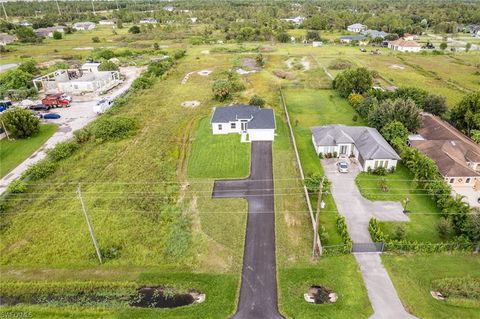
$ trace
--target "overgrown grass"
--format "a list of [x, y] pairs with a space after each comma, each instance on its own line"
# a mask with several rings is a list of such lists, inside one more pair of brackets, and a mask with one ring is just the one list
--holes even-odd
[[39, 133], [29, 138], [24, 139], [10, 140], [6, 138], [0, 140], [0, 177], [7, 175], [10, 171], [20, 164], [37, 150], [54, 134], [57, 129], [57, 125], [53, 124], [41, 124]]
[[[441, 216], [435, 204], [425, 191], [416, 188], [413, 178], [408, 169], [399, 163], [395, 172], [384, 176], [379, 176], [367, 173], [360, 173], [356, 179], [356, 183], [360, 191], [365, 198], [372, 200], [383, 200], [404, 202], [407, 197], [410, 199], [406, 209], [412, 212], [409, 214], [410, 222], [379, 222], [381, 228], [384, 233], [392, 237], [394, 235], [395, 229], [399, 224], [405, 225], [406, 232], [405, 239], [414, 241], [425, 242], [431, 242], [435, 243], [440, 241], [439, 235], [435, 227]], [[380, 182], [383, 178], [385, 180], [388, 191], [384, 192], [381, 188]]]
[[188, 161], [188, 178], [241, 178], [249, 176], [250, 166], [250, 143], [240, 143], [240, 134], [213, 135], [209, 118], [204, 118], [198, 122], [198, 127], [194, 135], [194, 141], [192, 145], [190, 157]]
[[432, 255], [382, 255], [382, 260], [389, 273], [402, 302], [411, 313], [420, 318], [430, 319], [465, 318], [477, 318], [480, 311], [480, 301], [476, 300], [468, 300], [456, 298], [447, 299], [446, 301], [440, 301], [433, 298], [430, 294], [430, 290], [435, 289], [435, 281], [447, 278], [463, 277], [467, 275], [473, 278], [480, 278], [480, 258], [475, 255], [456, 253], [454, 254], [440, 253]]

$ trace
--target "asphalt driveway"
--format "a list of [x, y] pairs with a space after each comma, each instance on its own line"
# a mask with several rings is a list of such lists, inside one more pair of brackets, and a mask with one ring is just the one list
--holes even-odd
[[250, 176], [243, 180], [219, 180], [214, 182], [213, 198], [243, 198], [247, 200], [249, 209], [248, 213], [242, 276], [239, 305], [236, 313], [232, 318], [252, 319], [283, 318], [278, 312], [276, 278], [275, 251], [274, 204], [272, 161], [272, 142], [251, 142], [251, 165]]

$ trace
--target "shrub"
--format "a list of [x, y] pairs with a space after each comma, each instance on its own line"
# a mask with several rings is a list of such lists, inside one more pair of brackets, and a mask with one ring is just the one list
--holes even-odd
[[53, 34], [53, 39], [58, 40], [62, 39], [62, 37], [63, 37], [61, 32], [58, 31], [54, 31]]
[[355, 122], [358, 120], [358, 115], [356, 114], [354, 114], [352, 118], [352, 121]]
[[53, 161], [56, 162], [67, 158], [73, 154], [79, 147], [79, 144], [75, 141], [77, 140], [71, 140], [73, 141], [69, 141], [57, 144], [54, 148], [48, 151], [48, 158]]
[[393, 235], [393, 239], [397, 240], [401, 240], [404, 239], [406, 234], [406, 230], [405, 225], [401, 224], [399, 224], [395, 227]]
[[32, 114], [29, 110], [22, 109], [15, 107], [4, 112], [0, 117], [4, 124], [7, 130], [13, 137], [20, 138], [26, 138], [31, 136], [39, 132], [40, 124], [40, 119]]
[[450, 236], [452, 229], [450, 221], [446, 218], [441, 218], [439, 222], [437, 223], [436, 228], [438, 232], [441, 239], [444, 240], [448, 239]]
[[387, 169], [385, 167], [381, 166], [377, 167], [372, 170], [372, 174], [380, 176], [385, 176], [387, 173]]
[[95, 43], [100, 43], [100, 38], [97, 36], [93, 37], [92, 38], [92, 42]]
[[91, 129], [90, 131], [89, 127], [85, 127], [81, 129], [74, 132], [74, 138], [77, 143], [81, 144], [86, 142], [90, 140], [92, 136]]
[[214, 82], [212, 88], [213, 94], [215, 99], [219, 101], [224, 101], [230, 97], [232, 92], [231, 87], [231, 85], [228, 80], [224, 79], [219, 79]]
[[341, 216], [337, 216], [336, 224], [337, 230], [341, 237], [345, 245], [345, 252], [350, 252], [352, 247], [353, 242], [352, 241], [349, 235], [346, 222], [345, 217]]
[[133, 81], [131, 87], [133, 91], [136, 91], [150, 88], [153, 84], [153, 78], [152, 78], [147, 74], [149, 73], [146, 73], [144, 74]]
[[290, 40], [290, 35], [288, 35], [288, 34], [284, 32], [280, 32], [277, 36], [277, 41], [281, 42], [282, 43], [288, 43]]
[[261, 97], [257, 95], [254, 95], [250, 98], [249, 103], [251, 105], [253, 105], [257, 106], [262, 107], [265, 105], [265, 100]]
[[33, 181], [39, 180], [44, 178], [54, 173], [56, 169], [56, 164], [48, 160], [43, 160], [31, 166], [24, 172], [23, 176], [29, 178]]
[[173, 58], [176, 60], [183, 58], [186, 54], [186, 50], [180, 49], [178, 50], [176, 50], [173, 54]]
[[468, 277], [454, 278], [445, 278], [439, 279], [432, 281], [432, 288], [437, 291], [440, 291], [444, 296], [452, 298], [464, 298], [469, 299], [480, 300], [480, 278], [471, 277], [467, 276]]
[[105, 61], [101, 63], [98, 69], [100, 70], [98, 71], [118, 71], [119, 69], [119, 67], [114, 63], [110, 61]]
[[335, 78], [332, 84], [334, 89], [336, 89], [342, 97], [348, 97], [352, 93], [356, 93], [361, 94], [365, 93], [371, 89], [373, 84], [373, 78], [371, 72], [365, 68], [358, 68], [354, 69], [348, 69], [339, 73]]
[[16, 90], [30, 88], [32, 84], [31, 83], [33, 76], [29, 73], [20, 69], [13, 69], [1, 74], [0, 79], [0, 86], [7, 90]]
[[24, 72], [28, 73], [32, 75], [35, 75], [39, 73], [39, 70], [35, 61], [36, 60], [31, 59], [31, 60], [21, 63], [18, 67], [18, 69]]
[[330, 63], [329, 68], [335, 70], [343, 70], [352, 67], [352, 63], [350, 61], [343, 59], [336, 59]]
[[406, 99], [398, 98], [394, 100], [387, 99], [371, 109], [368, 115], [368, 121], [370, 125], [381, 131], [384, 126], [393, 121], [397, 121], [403, 124], [409, 131], [414, 132], [422, 125], [421, 116], [421, 110], [412, 99]]
[[142, 31], [140, 29], [137, 25], [133, 25], [135, 26], [130, 27], [128, 31], [129, 33], [134, 34], [138, 34]]
[[24, 193], [27, 189], [27, 186], [22, 180], [18, 179], [13, 181], [8, 185], [7, 192], [14, 194]]
[[354, 107], [355, 109], [363, 102], [364, 98], [361, 94], [355, 93], [351, 93], [348, 97], [348, 101], [350, 105]]
[[129, 118], [121, 117], [103, 117], [94, 122], [91, 127], [91, 132], [95, 139], [102, 141], [125, 138], [131, 134], [136, 128], [136, 124], [134, 120]]
[[392, 141], [399, 139], [399, 140], [404, 142], [407, 140], [409, 133], [407, 129], [401, 122], [395, 120], [385, 125], [381, 130], [381, 132], [383, 136], [388, 142], [392, 143]]
[[441, 116], [442, 115], [448, 110], [445, 97], [439, 95], [429, 94], [425, 99], [423, 109], [426, 112]]

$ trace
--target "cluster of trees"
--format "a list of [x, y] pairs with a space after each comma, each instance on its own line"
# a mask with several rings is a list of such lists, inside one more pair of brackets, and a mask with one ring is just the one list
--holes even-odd
[[233, 93], [241, 91], [245, 89], [245, 87], [240, 77], [237, 73], [230, 71], [226, 71], [218, 75], [212, 86], [213, 95], [215, 99], [222, 102], [232, 97]]
[[19, 99], [25, 98], [29, 96], [37, 94], [32, 82], [33, 77], [39, 73], [39, 69], [38, 69], [34, 60], [29, 60], [19, 65], [19, 67], [1, 74], [0, 79], [0, 96], [4, 97], [9, 96], [12, 98]]
[[5, 127], [9, 135], [14, 138], [27, 138], [36, 134], [39, 132], [40, 124], [39, 118], [35, 116], [28, 110], [23, 109], [15, 107], [3, 112], [0, 116], [0, 119]]
[[450, 119], [454, 126], [461, 130], [465, 133], [470, 136], [478, 143], [480, 143], [480, 89], [479, 91], [468, 94], [451, 110]]

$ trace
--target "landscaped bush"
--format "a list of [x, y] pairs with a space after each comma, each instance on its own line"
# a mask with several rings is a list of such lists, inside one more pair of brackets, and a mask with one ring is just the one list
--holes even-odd
[[375, 168], [371, 171], [372, 173], [372, 174], [380, 176], [385, 176], [387, 173], [387, 169], [382, 166], [378, 166], [380, 167]]
[[352, 248], [353, 243], [349, 235], [346, 222], [345, 217], [341, 216], [337, 216], [336, 224], [337, 230], [341, 237], [345, 245], [345, 249], [344, 247], [345, 252], [350, 252]]
[[463, 298], [476, 300], [480, 300], [480, 278], [470, 277], [462, 277], [458, 278], [445, 278], [432, 281], [432, 288], [433, 290], [441, 292], [444, 297], [451, 298]]
[[14, 194], [24, 193], [27, 189], [27, 186], [22, 180], [18, 179], [13, 181], [8, 185], [7, 192]]
[[100, 118], [92, 124], [90, 128], [92, 135], [96, 140], [101, 141], [106, 141], [114, 139], [119, 139], [124, 138], [130, 135], [137, 127], [136, 123], [133, 119], [124, 117], [107, 117], [103, 118]]
[[21, 175], [26, 178], [30, 178], [30, 180], [34, 181], [39, 180], [48, 176], [54, 173], [56, 169], [56, 167], [55, 163], [54, 163], [49, 160], [43, 160], [31, 166], [23, 173], [25, 174]]
[[73, 154], [79, 147], [79, 144], [75, 141], [77, 140], [73, 140], [69, 141], [57, 144], [54, 148], [48, 151], [48, 158], [53, 161], [56, 162], [67, 158]]

